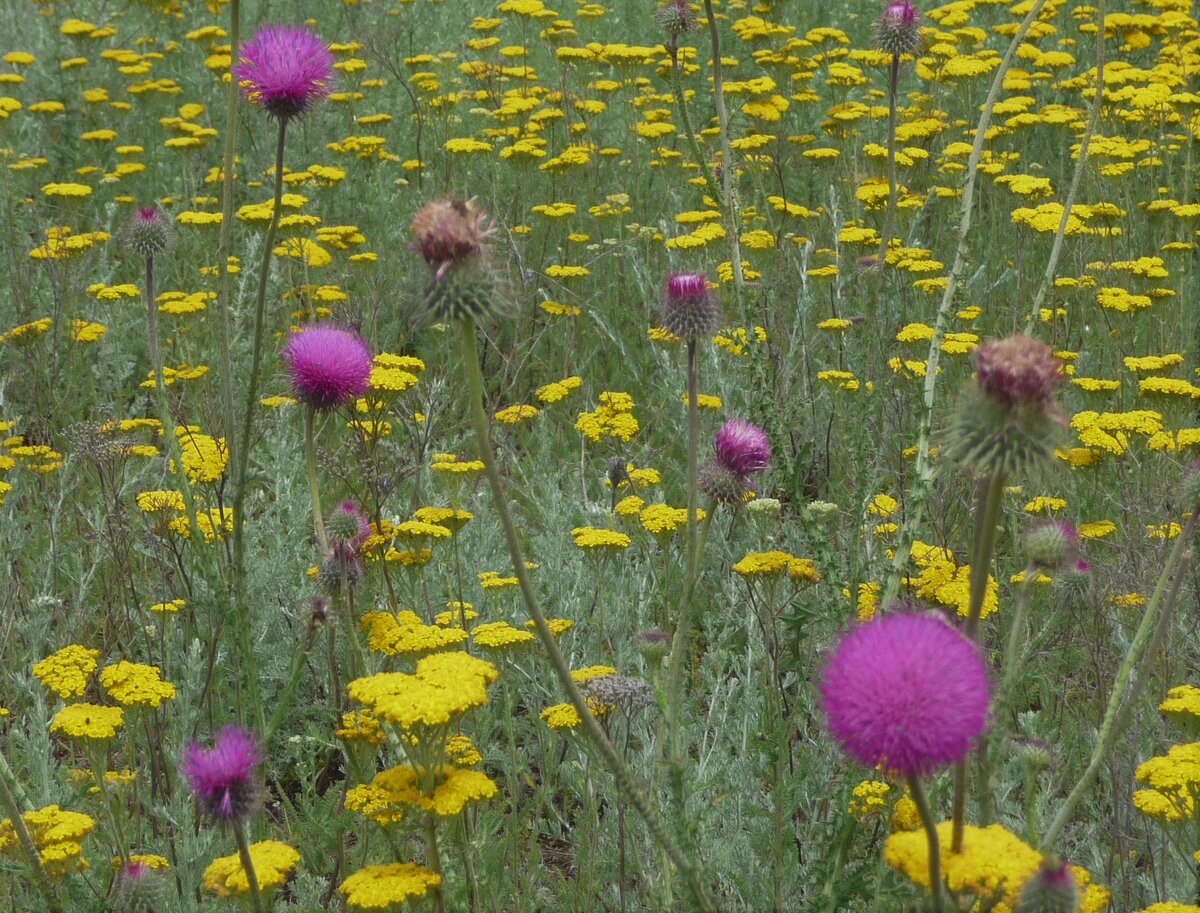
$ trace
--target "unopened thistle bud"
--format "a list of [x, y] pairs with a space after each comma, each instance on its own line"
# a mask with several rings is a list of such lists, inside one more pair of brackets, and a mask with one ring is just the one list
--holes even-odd
[[1039, 568], [1053, 571], [1061, 568], [1073, 560], [1078, 541], [1078, 534], [1073, 524], [1057, 521], [1046, 521], [1035, 525], [1027, 532], [1025, 542], [1029, 562]]
[[1029, 470], [1052, 462], [1053, 453], [1066, 419], [1054, 396], [1063, 381], [1059, 361], [1047, 345], [1021, 333], [1006, 339], [986, 342], [976, 350], [977, 379], [963, 396], [947, 430], [945, 454], [952, 461], [968, 466], [981, 476], [997, 472], [1012, 473]]
[[739, 506], [744, 503], [746, 496], [751, 490], [748, 477], [732, 471], [717, 461], [706, 463], [700, 470], [697, 482], [699, 490], [707, 497], [718, 503], [733, 507]]
[[1079, 901], [1077, 884], [1070, 867], [1059, 858], [1046, 857], [1038, 871], [1028, 880], [1021, 890], [1015, 909], [1017, 913], [1075, 913]]
[[176, 233], [170, 218], [158, 207], [143, 207], [135, 211], [122, 232], [121, 241], [126, 249], [144, 258], [151, 258], [166, 255], [173, 250], [176, 240]]
[[487, 240], [495, 229], [488, 217], [471, 202], [447, 199], [428, 203], [413, 217], [412, 228], [416, 250], [432, 271], [423, 292], [423, 309], [428, 322], [449, 322], [462, 319], [481, 320], [496, 317], [503, 311], [506, 298], [500, 276], [492, 265]]
[[710, 337], [719, 331], [723, 324], [723, 316], [719, 305], [710, 294], [705, 276], [697, 274], [677, 273], [669, 277], [660, 302], [659, 315], [660, 324], [671, 333], [684, 339], [694, 339]]
[[655, 15], [656, 24], [671, 38], [693, 31], [697, 25], [697, 16], [688, 0], [669, 0], [664, 5], [660, 6]]
[[671, 643], [670, 635], [660, 630], [649, 630], [638, 633], [635, 637], [635, 646], [647, 664], [652, 667], [656, 667], [668, 654]]
[[889, 2], [876, 24], [874, 38], [875, 44], [880, 50], [895, 56], [917, 53], [923, 45], [919, 29], [917, 9], [909, 0], [894, 0]]

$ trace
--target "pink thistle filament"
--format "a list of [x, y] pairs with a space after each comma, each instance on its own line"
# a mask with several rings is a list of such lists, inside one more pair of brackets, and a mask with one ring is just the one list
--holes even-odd
[[262, 28], [240, 48], [240, 61], [231, 71], [248, 99], [264, 108], [271, 117], [283, 121], [305, 114], [315, 103], [328, 95], [333, 74], [333, 58], [325, 42], [305, 28], [282, 25], [270, 25]]

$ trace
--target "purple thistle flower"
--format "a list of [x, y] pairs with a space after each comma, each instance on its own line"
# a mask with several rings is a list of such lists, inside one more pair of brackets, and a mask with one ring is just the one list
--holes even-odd
[[723, 318], [720, 304], [711, 296], [705, 275], [690, 273], [675, 273], [668, 277], [660, 302], [659, 315], [660, 324], [673, 334], [685, 339], [697, 339], [715, 334], [722, 326]]
[[295, 394], [307, 405], [316, 410], [327, 410], [335, 408], [350, 399], [361, 396], [367, 391], [372, 365], [370, 350], [365, 341], [353, 333], [336, 327], [310, 326], [293, 335], [282, 353]]
[[945, 621], [928, 614], [894, 613], [852, 629], [836, 648], [823, 673], [820, 688], [831, 734], [847, 753], [864, 766], [883, 765], [905, 776], [919, 776], [961, 761], [986, 725], [989, 691], [986, 666], [976, 645]]
[[259, 792], [257, 769], [262, 759], [257, 741], [252, 734], [237, 726], [228, 726], [219, 733], [212, 749], [206, 750], [193, 741], [188, 745], [183, 754], [183, 773], [203, 812], [212, 819], [225, 821], [242, 820], [250, 814], [258, 804]]
[[163, 211], [156, 206], [137, 208], [122, 231], [121, 240], [126, 248], [143, 257], [153, 257], [169, 253], [175, 245], [176, 236], [173, 224]]
[[261, 28], [252, 39], [240, 47], [240, 61], [232, 70], [233, 77], [241, 84], [243, 93], [247, 98], [263, 107], [271, 117], [284, 121], [305, 114], [314, 103], [328, 96], [333, 75], [333, 58], [326, 44], [317, 36], [305, 28], [284, 25], [269, 25]]
[[750, 474], [764, 470], [769, 466], [772, 454], [769, 440], [763, 429], [751, 423], [734, 418], [727, 421], [714, 438], [714, 448], [716, 461], [721, 467], [738, 476], [744, 477]]

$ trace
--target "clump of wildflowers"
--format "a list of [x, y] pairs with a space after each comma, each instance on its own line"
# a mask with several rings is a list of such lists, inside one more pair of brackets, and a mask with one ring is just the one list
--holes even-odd
[[326, 44], [308, 29], [284, 25], [269, 25], [260, 29], [252, 39], [241, 46], [240, 61], [232, 70], [233, 77], [239, 82], [247, 99], [265, 109], [269, 116], [283, 122], [307, 113], [314, 104], [328, 95], [333, 74], [333, 58]]
[[183, 773], [203, 813], [213, 821], [243, 822], [258, 806], [261, 798], [258, 777], [258, 768], [262, 759], [257, 741], [253, 735], [238, 726], [228, 726], [220, 732], [212, 748], [206, 750], [193, 741], [185, 750], [183, 757]]
[[866, 767], [882, 765], [907, 777], [921, 776], [960, 761], [986, 726], [989, 692], [986, 666], [976, 646], [951, 625], [933, 615], [901, 613], [889, 615], [852, 629], [838, 645], [824, 671], [820, 687], [830, 731], [846, 752]]
[[362, 396], [368, 389], [372, 363], [369, 347], [358, 335], [336, 327], [314, 326], [305, 328], [292, 336], [282, 354], [287, 366], [294, 393], [304, 404], [317, 411], [331, 410], [354, 398]]

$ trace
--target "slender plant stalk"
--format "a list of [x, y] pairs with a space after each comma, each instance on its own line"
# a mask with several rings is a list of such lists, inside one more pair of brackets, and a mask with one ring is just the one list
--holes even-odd
[[233, 821], [233, 831], [240, 861], [247, 878], [251, 903], [254, 913], [265, 913], [265, 905], [249, 849], [244, 825], [242, 821], [236, 818]]
[[1095, 21], [1101, 24], [1096, 33], [1096, 93], [1087, 125], [1082, 138], [1079, 153], [1066, 199], [1063, 204], [1063, 211], [1055, 233], [1050, 255], [1042, 281], [1034, 297], [1026, 329], [1029, 333], [1038, 322], [1041, 306], [1053, 280], [1061, 253], [1069, 218], [1082, 181], [1089, 155], [1089, 147], [1096, 130], [1103, 101], [1104, 85], [1104, 71], [1106, 59], [1106, 38], [1103, 24], [1106, 13], [1106, 0], [1097, 0]]
[[589, 709], [551, 632], [529, 579], [519, 534], [508, 507], [506, 493], [491, 444], [488, 422], [483, 403], [483, 385], [479, 364], [474, 322], [470, 320], [460, 320], [462, 366], [466, 373], [472, 421], [479, 457], [483, 461], [497, 512], [500, 518], [513, 567], [527, 609], [556, 676], [580, 718], [583, 732], [612, 773], [617, 788], [643, 819], [650, 834], [680, 871], [695, 904], [705, 913], [716, 913], [716, 907], [703, 886], [699, 872], [668, 831]]
[[896, 133], [897, 101], [900, 61], [900, 54], [893, 53], [889, 74], [889, 110], [887, 155], [889, 191], [887, 212], [878, 258], [881, 264], [885, 261], [891, 239], [895, 232], [896, 209], [898, 195], [896, 161]]
[[34, 883], [41, 894], [50, 913], [63, 913], [61, 902], [42, 864], [40, 854], [31, 837], [22, 816], [22, 811], [16, 797], [19, 787], [5, 756], [0, 751], [0, 810], [9, 819], [33, 876]]
[[953, 309], [959, 279], [965, 267], [969, 234], [971, 229], [978, 169], [993, 110], [1015, 53], [1047, 1], [1036, 0], [1019, 26], [996, 72], [976, 126], [972, 152], [968, 158], [956, 253], [934, 324], [934, 331], [928, 353], [913, 482], [907, 495], [908, 517], [901, 529], [890, 572], [879, 603], [885, 611], [895, 600], [911, 554], [912, 544], [923, 517], [924, 506], [931, 492], [936, 472], [930, 457], [933, 415], [942, 342], [946, 324]]
[[699, 424], [697, 366], [697, 342], [690, 338], [687, 342], [687, 507], [688, 511], [686, 529], [687, 544], [686, 577], [668, 665], [666, 696], [670, 750], [672, 763], [682, 763], [680, 695], [684, 657], [688, 652], [691, 636], [693, 595], [698, 569], [698, 552], [699, 548], [697, 524]]
[[247, 474], [265, 327], [266, 297], [274, 240], [280, 218], [283, 187], [283, 166], [287, 121], [280, 118], [276, 148], [273, 203], [271, 220], [264, 238], [257, 293], [251, 367], [238, 442], [234, 452], [235, 466], [233, 512], [234, 529], [233, 562], [234, 597], [240, 668], [246, 677], [253, 718], [260, 727], [264, 718], [256, 665], [249, 660], [252, 656], [250, 617], [245, 590], [245, 519], [243, 510], [247, 487]]
[[698, 165], [704, 177], [706, 189], [710, 187], [718, 200], [723, 200], [724, 192], [720, 184], [716, 181], [709, 163], [700, 146], [691, 121], [682, 82], [682, 77], [676, 56], [672, 57], [672, 86], [683, 129]]
[[1025, 637], [1025, 620], [1031, 600], [1034, 581], [1038, 574], [1036, 566], [1031, 564], [1026, 567], [1022, 581], [1016, 593], [1011, 621], [1011, 625], [1002, 664], [1002, 681], [1000, 691], [1000, 707], [1005, 708], [1010, 702], [1018, 671], [1019, 662]]
[[1059, 809], [1044, 837], [1043, 846], [1052, 847], [1057, 843], [1073, 813], [1121, 735], [1130, 708], [1136, 703], [1145, 684], [1157, 650], [1149, 649], [1158, 625], [1160, 613], [1168, 620], [1176, 602], [1185, 573], [1178, 567], [1197, 523], [1194, 512], [1184, 526], [1161, 572], [1149, 603], [1116, 677], [1089, 764]]
[[731, 264], [735, 293], [740, 314], [745, 283], [740, 250], [740, 221], [733, 183], [736, 171], [736, 164], [733, 157], [729, 129], [729, 118], [724, 96], [723, 77], [718, 26], [712, 0], [704, 0], [705, 14], [710, 36], [713, 68], [713, 92], [719, 127], [723, 169], [722, 192], [727, 228], [729, 235], [732, 259]]
[[[424, 833], [426, 845], [427, 864], [431, 870], [441, 877], [443, 871], [440, 857], [434, 816], [431, 812], [424, 815]], [[445, 913], [444, 898], [441, 883], [432, 889], [436, 910], [440, 913]]]
[[276, 700], [274, 710], [265, 730], [262, 743], [268, 748], [292, 701], [304, 663], [304, 659], [313, 645], [318, 627], [316, 620], [310, 615], [300, 639], [294, 651], [289, 670], [289, 674], [282, 693]]
[[932, 901], [931, 906], [932, 913], [943, 913], [943, 900], [939, 838], [927, 798], [919, 778], [910, 775], [907, 779], [910, 792], [927, 837], [929, 865], [928, 864], [929, 886]]
[[[232, 431], [236, 418], [234, 396], [232, 347], [232, 275], [227, 267], [231, 244], [234, 196], [233, 192], [238, 120], [237, 113], [240, 91], [236, 80], [231, 78], [228, 87], [222, 181], [222, 217], [217, 252], [217, 267], [220, 271], [218, 337], [219, 356], [222, 366], [222, 406], [227, 440], [233, 441]], [[230, 0], [229, 7], [230, 22], [229, 31], [231, 61], [238, 61], [240, 38], [240, 0]], [[235, 516], [235, 525], [241, 521]]]
[[[1007, 473], [1003, 470], [995, 470], [985, 486], [981, 484], [977, 497], [975, 538], [972, 555], [968, 615], [964, 630], [965, 635], [973, 640], [978, 640], [978, 628], [984, 602], [998, 523], [1002, 507], [1003, 488]], [[967, 784], [966, 759], [955, 765], [953, 773], [952, 831], [951, 850], [955, 853], [961, 852], [964, 830]]]
[[312, 505], [314, 534], [322, 560], [330, 555], [330, 550], [325, 530], [320, 500], [320, 491], [314, 432], [315, 410], [306, 406], [304, 421], [304, 443], [306, 468]]

